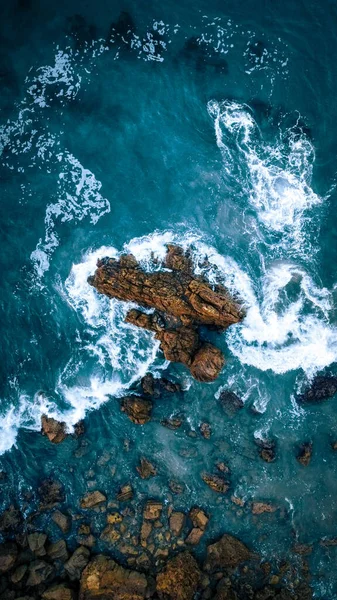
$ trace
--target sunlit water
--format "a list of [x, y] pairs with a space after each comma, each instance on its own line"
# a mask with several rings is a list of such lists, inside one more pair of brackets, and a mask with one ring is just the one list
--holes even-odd
[[[78, 497], [88, 489], [88, 470], [94, 468], [96, 485], [113, 497], [120, 484], [131, 480], [140, 500], [150, 495], [169, 500], [168, 480], [187, 482], [185, 493], [174, 498], [175, 506], [186, 508], [197, 502], [209, 510], [213, 517], [206, 541], [225, 531], [236, 533], [265, 555], [283, 556], [296, 541], [315, 543], [311, 563], [317, 597], [332, 598], [336, 592], [335, 549], [318, 546], [322, 536], [337, 536], [337, 458], [329, 445], [337, 436], [337, 420], [334, 399], [318, 407], [300, 407], [294, 398], [314, 375], [326, 368], [334, 373], [337, 354], [336, 289], [335, 97], [336, 9], [331, 3], [304, 5], [288, 2], [258, 10], [255, 2], [227, 5], [203, 2], [140, 7], [140, 3], [129, 3], [130, 19], [110, 30], [124, 6], [94, 2], [85, 9], [78, 3], [58, 3], [57, 18], [51, 7], [38, 10], [33, 0], [2, 8], [0, 147], [1, 151], [2, 307], [0, 462], [10, 481], [1, 487], [3, 507], [14, 499], [22, 504], [25, 493], [45, 475], [53, 474], [65, 483], [69, 508], [78, 506]], [[246, 319], [215, 340], [224, 351], [228, 363], [216, 383], [206, 385], [194, 382], [182, 366], [166, 364], [151, 334], [123, 323], [128, 306], [99, 296], [86, 282], [99, 257], [131, 251], [148, 270], [155, 268], [150, 256], [163, 258], [168, 241], [192, 248], [196, 272], [203, 272], [212, 283], [223, 282], [245, 302]], [[149, 370], [158, 375], [163, 372], [183, 384], [185, 394], [156, 401], [153, 422], [136, 428], [119, 409], [118, 401]], [[219, 458], [231, 465], [232, 492], [246, 500], [269, 500], [281, 508], [277, 513], [255, 518], [210, 491], [199, 477], [203, 470], [213, 471]], [[79, 456], [73, 455], [80, 442], [71, 439], [56, 447], [38, 434], [43, 412], [67, 422], [69, 428], [86, 415], [86, 437]], [[245, 401], [245, 407], [234, 419], [228, 419], [217, 401], [222, 389], [231, 389]], [[277, 440], [277, 460], [270, 465], [261, 461], [255, 441], [259, 436]], [[135, 466], [142, 455], [153, 457], [160, 475], [146, 483], [137, 477]], [[306, 470], [295, 460], [298, 444], [311, 440], [314, 448], [312, 462]], [[160, 420], [180, 412], [186, 423], [177, 433], [161, 427]], [[187, 436], [206, 420], [212, 425], [212, 440]], [[114, 478], [104, 465], [103, 453], [109, 453], [109, 465], [117, 467]]]

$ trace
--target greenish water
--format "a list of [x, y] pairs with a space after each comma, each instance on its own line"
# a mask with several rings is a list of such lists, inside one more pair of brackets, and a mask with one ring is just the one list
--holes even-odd
[[[336, 372], [337, 340], [336, 313], [336, 152], [335, 129], [337, 7], [334, 2], [212, 2], [157, 3], [57, 2], [57, 7], [28, 0], [1, 4], [0, 105], [2, 276], [1, 311], [1, 366], [0, 465], [9, 478], [0, 488], [3, 507], [14, 501], [28, 512], [34, 508], [34, 499], [27, 507], [24, 496], [45, 476], [54, 475], [64, 483], [68, 508], [75, 509], [79, 498], [93, 484], [113, 498], [121, 484], [131, 480], [139, 503], [149, 495], [170, 500], [169, 480], [186, 483], [184, 494], [174, 497], [174, 505], [185, 509], [198, 502], [213, 514], [205, 541], [229, 530], [267, 556], [282, 557], [296, 541], [315, 544], [310, 561], [316, 598], [334, 598], [337, 592], [336, 549], [319, 546], [320, 538], [337, 536], [337, 455], [329, 446], [337, 437], [335, 399], [318, 406], [299, 407], [294, 397], [317, 371]], [[195, 383], [181, 366], [166, 364], [150, 334], [122, 324], [127, 307], [100, 297], [85, 283], [99, 256], [130, 250], [148, 267], [151, 253], [163, 257], [166, 242], [173, 241], [193, 246], [196, 264], [206, 255], [217, 268], [222, 281], [240, 294], [247, 306], [246, 320], [215, 340], [224, 350], [228, 364], [215, 384]], [[184, 383], [184, 394], [155, 401], [154, 420], [142, 428], [134, 425], [119, 411], [118, 400], [149, 369]], [[224, 460], [231, 468], [232, 493], [247, 500], [269, 500], [281, 509], [274, 514], [255, 517], [210, 491], [200, 478], [201, 471], [214, 471], [217, 460]], [[43, 411], [72, 425], [86, 415], [84, 441], [69, 440], [55, 447], [37, 433]], [[217, 402], [220, 389], [231, 389], [245, 401], [245, 408], [230, 420]], [[275, 438], [277, 459], [269, 465], [259, 459], [256, 438]], [[134, 470], [141, 456], [152, 458], [159, 468], [158, 476], [145, 483]], [[306, 469], [295, 460], [299, 444], [313, 441], [313, 458]], [[163, 428], [159, 421], [179, 412], [185, 416], [184, 426], [176, 432]], [[212, 426], [211, 440], [201, 438], [198, 425], [206, 419]], [[127, 10], [130, 16], [117, 22], [121, 10]], [[217, 271], [207, 273], [213, 282]]]

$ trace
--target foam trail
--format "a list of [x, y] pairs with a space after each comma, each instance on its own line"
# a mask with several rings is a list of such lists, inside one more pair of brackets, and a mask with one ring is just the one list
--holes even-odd
[[226, 101], [222, 102], [210, 101], [208, 105], [208, 112], [213, 120], [217, 144], [222, 153], [224, 168], [226, 172], [236, 176], [242, 187], [249, 204], [255, 211], [258, 221], [266, 234], [279, 235], [279, 239], [275, 240], [278, 249], [307, 257], [312, 254], [313, 248], [307, 242], [305, 234], [305, 221], [308, 210], [322, 202], [321, 198], [311, 189], [312, 168], [315, 155], [313, 146], [304, 134], [299, 134], [299, 127], [287, 130], [282, 138], [276, 138], [273, 144], [264, 143], [260, 130], [247, 105]]

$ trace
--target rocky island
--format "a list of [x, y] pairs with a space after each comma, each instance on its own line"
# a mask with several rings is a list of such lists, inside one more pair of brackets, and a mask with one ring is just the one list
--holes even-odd
[[151, 313], [136, 309], [130, 309], [125, 320], [134, 325], [154, 332], [156, 339], [160, 340], [160, 346], [167, 360], [181, 363], [188, 367], [193, 377], [198, 381], [210, 382], [216, 379], [225, 363], [225, 359], [221, 350], [209, 342], [202, 339], [199, 328], [203, 326], [214, 331], [222, 331], [243, 319], [244, 313], [242, 307], [230, 294], [227, 289], [220, 285], [212, 286], [204, 278], [193, 273], [193, 265], [190, 254], [178, 246], [168, 244], [166, 257], [161, 271], [148, 272], [144, 271], [133, 255], [122, 255], [118, 260], [106, 257], [98, 261], [96, 273], [87, 280], [99, 293], [123, 301], [136, 303], [146, 309], [153, 309]]

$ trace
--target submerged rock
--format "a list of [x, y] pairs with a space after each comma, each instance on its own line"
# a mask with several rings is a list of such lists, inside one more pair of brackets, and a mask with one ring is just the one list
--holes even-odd
[[63, 441], [67, 437], [66, 424], [65, 422], [60, 422], [50, 417], [43, 415], [41, 419], [42, 434], [48, 437], [49, 441], [53, 443], [57, 444]]
[[161, 600], [192, 600], [198, 588], [200, 582], [201, 574], [198, 564], [192, 555], [188, 552], [183, 552], [167, 562], [162, 572], [157, 576], [156, 585], [156, 590]]
[[233, 392], [229, 390], [223, 390], [220, 394], [219, 401], [223, 409], [227, 415], [231, 417], [235, 415], [239, 410], [243, 408], [244, 404], [242, 400]]
[[265, 513], [272, 513], [276, 511], [277, 509], [278, 508], [268, 503], [260, 502], [253, 502], [251, 506], [252, 514], [257, 515], [259, 515]]
[[15, 543], [11, 542], [8, 542], [0, 545], [0, 574], [5, 573], [13, 568], [15, 564], [17, 557], [18, 553], [18, 549]]
[[[222, 352], [212, 344], [201, 342], [197, 328], [201, 325], [223, 329], [241, 320], [243, 315], [239, 306], [229, 294], [227, 290], [221, 286], [212, 287], [200, 277], [193, 276], [191, 259], [180, 247], [169, 245], [165, 264], [171, 271], [144, 272], [133, 256], [121, 256], [119, 260], [106, 258], [98, 261], [95, 274], [88, 278], [88, 283], [97, 289], [99, 293], [124, 301], [133, 301], [146, 308], [156, 309], [154, 313], [148, 314], [136, 309], [129, 310], [126, 321], [134, 325], [154, 331], [166, 359], [175, 362], [180, 362], [190, 368], [192, 374], [197, 380], [207, 382], [216, 379], [225, 363]], [[148, 377], [143, 383], [147, 394], [151, 395], [155, 393], [153, 380]]]
[[0, 533], [13, 533], [17, 531], [21, 528], [23, 522], [23, 518], [22, 514], [20, 510], [11, 505], [10, 507], [3, 511], [0, 517]]
[[89, 509], [101, 504], [106, 501], [106, 496], [99, 491], [97, 490], [96, 490], [92, 492], [88, 492], [81, 500], [80, 504], [82, 509]]
[[221, 539], [217, 542], [208, 546], [207, 549], [207, 556], [205, 566], [205, 570], [212, 571], [218, 569], [234, 568], [243, 562], [245, 562], [255, 557], [244, 543], [233, 536], [226, 534], [224, 534]]
[[67, 515], [58, 510], [55, 510], [52, 515], [52, 519], [61, 530], [64, 534], [65, 533], [70, 529], [71, 520], [70, 516]]
[[126, 414], [133, 423], [142, 425], [148, 422], [151, 418], [152, 407], [152, 403], [150, 400], [143, 398], [139, 396], [135, 395], [131, 396], [124, 397], [121, 403], [121, 410], [126, 413]]
[[58, 481], [50, 478], [42, 481], [42, 482], [38, 489], [38, 493], [41, 501], [40, 509], [49, 509], [54, 507], [65, 500], [64, 490], [62, 484]]
[[207, 473], [203, 473], [201, 477], [202, 477], [203, 481], [214, 491], [220, 493], [226, 493], [231, 485], [220, 475], [215, 475]]
[[139, 474], [142, 479], [149, 479], [149, 478], [154, 476], [157, 474], [157, 470], [155, 466], [147, 459], [143, 457], [140, 460], [140, 464], [136, 468]]
[[299, 452], [297, 456], [297, 460], [304, 466], [308, 466], [311, 460], [313, 444], [311, 442], [307, 442], [301, 445]]
[[258, 438], [254, 440], [256, 441], [255, 442], [259, 447], [259, 454], [261, 459], [269, 463], [274, 461], [276, 456], [276, 444], [274, 440], [268, 440]]
[[308, 389], [302, 394], [298, 397], [298, 401], [303, 403], [320, 402], [332, 397], [337, 393], [337, 376], [317, 376], [313, 381], [309, 389]]
[[99, 555], [92, 559], [81, 576], [79, 600], [92, 600], [96, 598], [104, 600], [144, 600], [147, 588], [147, 580], [144, 574], [124, 568], [111, 559], [103, 555]]

